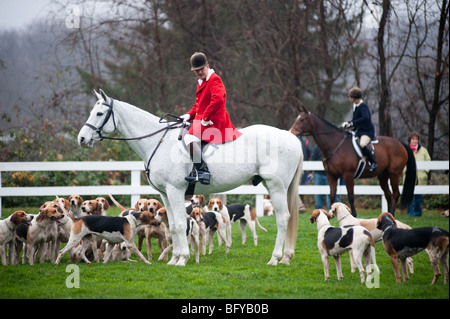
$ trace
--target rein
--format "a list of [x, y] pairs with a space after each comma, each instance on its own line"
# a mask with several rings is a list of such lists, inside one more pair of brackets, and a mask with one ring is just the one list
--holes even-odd
[[167, 126], [160, 129], [154, 132], [141, 136], [128, 138], [108, 137], [101, 134], [103, 128], [109, 120], [112, 115], [114, 127], [114, 132], [117, 128], [113, 111], [114, 101], [112, 98], [110, 104], [103, 102], [102, 104], [109, 107], [108, 112], [101, 126], [97, 128], [91, 124], [86, 122], [84, 125], [94, 130], [100, 137], [100, 141], [104, 139], [110, 140], [127, 141], [134, 140], [138, 140], [146, 138], [151, 137], [163, 131], [168, 131], [169, 129], [180, 128], [185, 128], [187, 124], [182, 123], [183, 119], [177, 116], [170, 113], [166, 113], [160, 118], [159, 123], [169, 123], [175, 121], [163, 121], [167, 117], [172, 117], [176, 119], [175, 123], [169, 124]]

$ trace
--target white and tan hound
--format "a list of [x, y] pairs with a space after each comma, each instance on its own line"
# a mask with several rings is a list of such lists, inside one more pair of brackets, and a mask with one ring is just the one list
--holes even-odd
[[[33, 216], [26, 213], [22, 210], [18, 210], [5, 219], [0, 221], [0, 254], [3, 265], [12, 264], [15, 262], [15, 231], [19, 225], [24, 224], [30, 226]], [[7, 258], [5, 248], [8, 252], [8, 261]]]
[[[331, 207], [329, 213], [332, 217], [336, 216], [339, 224], [342, 227], [349, 225], [359, 225], [365, 227], [371, 234], [375, 242], [378, 242], [382, 240], [382, 231], [377, 228], [377, 224], [378, 218], [366, 219], [356, 218], [352, 215], [349, 207], [345, 204], [336, 202]], [[409, 269], [410, 273], [414, 273], [414, 266], [412, 258], [408, 257], [407, 262]], [[397, 227], [404, 229], [411, 229], [410, 226], [397, 220]], [[356, 268], [354, 261], [353, 254], [350, 250], [351, 271], [354, 272]]]
[[424, 250], [428, 253], [434, 274], [431, 284], [435, 284], [440, 276], [439, 260], [444, 272], [444, 284], [449, 284], [449, 268], [448, 264], [449, 252], [449, 232], [439, 227], [422, 227], [410, 229], [401, 229], [397, 227], [397, 223], [394, 217], [389, 213], [382, 213], [378, 218], [377, 226], [383, 233], [383, 245], [391, 260], [394, 270], [397, 284], [401, 282], [401, 276], [399, 270], [398, 258], [402, 263], [403, 281], [408, 282], [409, 277], [406, 268], [406, 258], [414, 255]]
[[206, 212], [199, 207], [195, 207], [191, 213], [191, 217], [196, 220], [200, 227], [200, 231], [203, 241], [202, 250], [202, 254], [205, 255], [206, 253], [206, 245], [209, 244], [209, 254], [211, 254], [213, 250], [213, 237], [215, 232], [217, 231], [218, 235], [225, 244], [227, 254], [229, 251], [230, 244], [226, 236], [226, 225], [225, 220], [221, 214], [217, 212]]
[[70, 202], [69, 212], [72, 213], [73, 217], [78, 218], [82, 216], [83, 214], [82, 210], [81, 209], [82, 203], [84, 202], [83, 198], [80, 195], [74, 194], [70, 196], [68, 201]]
[[[153, 214], [147, 211], [141, 212], [139, 213], [134, 210], [124, 217], [96, 216], [84, 216], [74, 221], [71, 231], [70, 238], [68, 244], [60, 251], [55, 263], [57, 265], [66, 252], [77, 245], [83, 237], [94, 234], [106, 240], [111, 244], [116, 244], [125, 242], [128, 248], [139, 257], [140, 260], [148, 264], [150, 264], [134, 244], [134, 239], [136, 232], [136, 227], [142, 223], [147, 224], [157, 224]], [[114, 245], [108, 245], [107, 249], [104, 255], [104, 263], [108, 262]], [[85, 262], [90, 263], [86, 259]]]
[[361, 283], [365, 283], [365, 272], [360, 259], [364, 257], [366, 268], [370, 263], [372, 257], [372, 262], [376, 271], [379, 272], [379, 269], [376, 263], [375, 255], [374, 240], [368, 230], [361, 226], [356, 226], [334, 227], [330, 225], [329, 220], [332, 217], [324, 209], [315, 209], [310, 218], [311, 223], [317, 222], [318, 236], [317, 245], [320, 253], [324, 269], [325, 280], [329, 280], [329, 268], [328, 257], [333, 256], [335, 261], [338, 280], [343, 278], [340, 260], [340, 255], [350, 250], [353, 250], [356, 265], [360, 273]]
[[240, 224], [240, 229], [242, 236], [242, 244], [245, 244], [246, 240], [246, 225], [248, 224], [252, 234], [255, 246], [257, 246], [258, 238], [256, 232], [256, 225], [262, 230], [267, 232], [267, 230], [263, 227], [260, 224], [255, 211], [253, 207], [247, 204], [239, 204], [223, 205], [222, 201], [218, 198], [214, 198], [209, 201], [208, 206], [209, 211], [219, 212], [223, 216], [225, 220], [227, 232], [227, 236], [230, 246], [232, 242], [231, 237], [231, 224], [239, 220]]

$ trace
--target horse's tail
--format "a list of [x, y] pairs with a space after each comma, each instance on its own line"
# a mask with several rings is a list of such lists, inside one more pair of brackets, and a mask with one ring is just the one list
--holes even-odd
[[408, 154], [408, 158], [406, 168], [406, 174], [401, 198], [400, 209], [404, 209], [408, 207], [412, 201], [414, 193], [414, 190], [416, 182], [416, 163], [415, 159], [414, 154], [410, 147], [404, 143], [402, 143], [406, 150]]
[[298, 227], [299, 201], [298, 188], [303, 171], [303, 155], [302, 155], [298, 164], [296, 172], [289, 186], [288, 191], [287, 197], [288, 205], [288, 209], [290, 214], [290, 218], [288, 223], [286, 235], [285, 250], [284, 255], [290, 259], [294, 256], [294, 251], [296, 246]]

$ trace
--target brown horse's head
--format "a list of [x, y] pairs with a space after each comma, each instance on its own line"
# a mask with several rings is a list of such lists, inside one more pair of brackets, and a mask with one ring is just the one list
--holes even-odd
[[311, 112], [304, 107], [301, 109], [299, 108], [300, 113], [291, 127], [289, 131], [293, 134], [296, 135], [311, 132], [313, 128], [312, 125], [312, 121], [310, 120]]

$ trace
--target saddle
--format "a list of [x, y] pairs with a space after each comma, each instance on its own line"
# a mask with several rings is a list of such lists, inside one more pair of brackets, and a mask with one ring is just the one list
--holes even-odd
[[[357, 168], [355, 172], [354, 178], [359, 178], [364, 170], [367, 164], [366, 158], [363, 154], [360, 146], [359, 145], [359, 139], [355, 132], [353, 131], [348, 132], [351, 133], [352, 137], [352, 144], [354, 148], [355, 151], [360, 159]], [[368, 145], [371, 149], [372, 153], [376, 152], [373, 145], [378, 143], [379, 142], [377, 139], [373, 139]]]
[[[352, 143], [355, 151], [360, 158], [363, 158], [364, 156], [359, 145], [359, 139], [355, 132], [353, 131], [348, 132], [352, 134]], [[373, 144], [376, 144], [380, 142], [376, 139], [373, 139], [369, 144], [372, 149], [373, 152], [374, 150]]]

